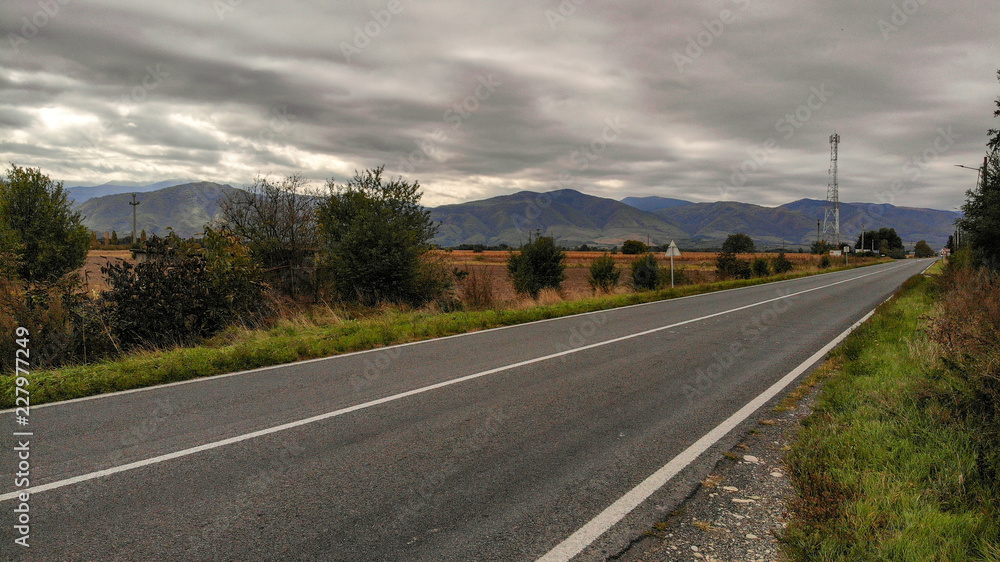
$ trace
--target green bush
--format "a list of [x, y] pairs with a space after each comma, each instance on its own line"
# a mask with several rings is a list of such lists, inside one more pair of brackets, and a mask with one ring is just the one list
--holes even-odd
[[716, 272], [717, 276], [720, 280], [729, 279], [748, 279], [752, 277], [753, 271], [749, 261], [737, 258], [736, 254], [731, 252], [720, 252], [716, 258]]
[[336, 186], [331, 179], [328, 185], [330, 193], [318, 206], [317, 212], [320, 238], [326, 251], [327, 271], [341, 299], [356, 300], [367, 306], [372, 306], [384, 301], [419, 305], [442, 296], [449, 287], [447, 272], [437, 271], [432, 262], [425, 259], [437, 227], [430, 218], [430, 212], [420, 204], [419, 182], [408, 183], [401, 178], [385, 182], [381, 177], [383, 166], [357, 174], [344, 186]]
[[106, 308], [109, 328], [116, 340], [125, 348], [140, 346], [167, 346], [191, 343], [214, 334], [237, 320], [252, 322], [263, 310], [263, 287], [253, 281], [253, 272], [243, 271], [243, 256], [228, 256], [224, 236], [215, 233], [214, 249], [207, 252], [209, 257], [192, 253], [177, 244], [177, 238], [165, 239], [154, 237], [148, 241], [146, 249], [147, 262], [135, 264], [122, 261], [107, 264], [101, 268], [111, 289], [102, 293], [102, 302]]
[[791, 261], [787, 259], [785, 252], [780, 252], [772, 261], [772, 268], [775, 274], [780, 274], [789, 272], [793, 269], [793, 265]]
[[588, 281], [591, 286], [595, 291], [599, 290], [606, 293], [611, 292], [617, 285], [619, 281], [621, 272], [617, 268], [613, 257], [606, 251], [602, 256], [591, 263], [590, 268], [590, 274]]
[[915, 257], [920, 258], [927, 258], [935, 256], [935, 252], [925, 240], [919, 240], [915, 245], [914, 249], [914, 253]]
[[516, 291], [521, 294], [527, 294], [536, 299], [543, 288], [553, 288], [558, 290], [565, 279], [565, 255], [563, 251], [555, 246], [553, 238], [549, 237], [539, 237], [522, 246], [518, 252], [511, 252], [508, 257], [507, 268], [512, 282]]
[[818, 266], [819, 268], [823, 269], [827, 268], [831, 266], [831, 262], [830, 257], [827, 253], [821, 257]]
[[758, 277], [767, 277], [770, 273], [770, 266], [767, 260], [763, 258], [754, 258], [752, 265], [753, 276]]
[[662, 275], [657, 261], [654, 255], [650, 253], [643, 257], [636, 260], [631, 263], [632, 277], [633, 284], [636, 290], [654, 290], [659, 288], [662, 284]]
[[627, 240], [622, 244], [621, 253], [628, 255], [636, 255], [646, 253], [648, 249], [647, 245], [641, 241], [633, 240]]

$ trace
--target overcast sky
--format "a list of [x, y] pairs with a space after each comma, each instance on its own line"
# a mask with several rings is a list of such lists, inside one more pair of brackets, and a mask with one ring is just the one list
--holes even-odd
[[526, 0], [521, 2], [410, 0], [355, 2], [232, 0], [27, 0], [5, 3], [0, 21], [0, 158], [75, 184], [193, 178], [242, 185], [259, 172], [279, 175], [299, 171], [317, 185], [330, 178], [344, 182], [355, 170], [385, 164], [387, 172], [421, 181], [426, 205], [440, 205], [519, 191], [570, 188], [606, 197], [657, 195], [699, 201], [733, 200], [773, 206], [804, 197], [825, 198], [832, 132], [839, 132], [841, 201], [881, 201], [949, 210], [961, 204], [977, 173], [953, 165], [979, 166], [1000, 87], [1000, 5], [994, 0], [788, 0], [662, 1]]

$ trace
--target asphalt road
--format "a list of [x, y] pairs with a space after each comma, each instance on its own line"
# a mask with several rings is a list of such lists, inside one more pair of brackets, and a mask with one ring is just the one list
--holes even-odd
[[[548, 552], [622, 496], [824, 346], [932, 262], [909, 261], [518, 326], [31, 409], [30, 485], [57, 485], [30, 495], [30, 548], [14, 545], [16, 499], [1, 502], [3, 526], [0, 558], [35, 560], [535, 560]], [[619, 551], [683, 498], [739, 435], [738, 427], [587, 548], [577, 559], [600, 559]], [[3, 412], [2, 494], [13, 492], [16, 461], [13, 412]], [[91, 473], [131, 463], [139, 466], [97, 478]]]

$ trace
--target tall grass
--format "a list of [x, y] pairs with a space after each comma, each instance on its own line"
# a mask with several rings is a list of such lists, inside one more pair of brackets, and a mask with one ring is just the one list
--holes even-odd
[[[942, 305], [937, 302], [941, 290], [934, 279], [919, 275], [907, 282], [899, 296], [881, 307], [873, 318], [850, 336], [834, 354], [834, 375], [829, 378], [787, 459], [791, 475], [799, 494], [791, 506], [794, 515], [782, 537], [791, 558], [799, 560], [941, 560], [999, 559], [1000, 533], [995, 445], [996, 426], [978, 411], [985, 396], [966, 366], [979, 365], [982, 349], [964, 356], [942, 344], [941, 328], [971, 317], [975, 305], [992, 312], [1000, 302], [1000, 291], [979, 290], [967, 294], [968, 286], [950, 287]], [[986, 332], [982, 326], [1000, 321], [988, 311], [964, 341], [973, 342]]]

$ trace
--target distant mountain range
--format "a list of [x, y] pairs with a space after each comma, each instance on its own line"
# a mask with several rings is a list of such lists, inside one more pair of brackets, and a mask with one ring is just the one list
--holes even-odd
[[[208, 182], [197, 182], [168, 187], [149, 192], [138, 192], [136, 214], [137, 229], [151, 235], [165, 236], [170, 226], [178, 236], [187, 237], [203, 232], [204, 226], [216, 217], [219, 211], [219, 201], [229, 192], [236, 191], [234, 187]], [[83, 217], [83, 225], [99, 233], [117, 231], [119, 236], [132, 235], [132, 218], [131, 195], [134, 191], [91, 198], [76, 207]]]
[[185, 179], [173, 179], [144, 185], [129, 182], [109, 183], [93, 186], [75, 186], [66, 188], [68, 198], [77, 204], [82, 204], [92, 198], [124, 193], [136, 193], [156, 191], [168, 187], [190, 183], [199, 183], [195, 180]]
[[[574, 190], [566, 189], [544, 193], [524, 191], [513, 194], [430, 209], [432, 219], [440, 224], [434, 243], [444, 247], [473, 244], [518, 246], [536, 232], [553, 237], [561, 245], [571, 247], [584, 244], [611, 247], [633, 238], [661, 245], [674, 240], [684, 249], [717, 248], [728, 235], [740, 231], [752, 237], [760, 248], [810, 246], [816, 239], [816, 221], [823, 216], [826, 201], [804, 199], [773, 208], [738, 202], [699, 203], [660, 197], [628, 197], [621, 201], [588, 195]], [[168, 226], [184, 238], [199, 233], [219, 212], [218, 201], [235, 187], [208, 182], [194, 182], [143, 192], [131, 187], [129, 192], [91, 197], [78, 206], [86, 226], [101, 233], [116, 230], [121, 237], [132, 232], [131, 193], [138, 192], [137, 226], [150, 234], [164, 235]], [[888, 204], [841, 203], [841, 240], [852, 245], [862, 228], [894, 227], [908, 246], [923, 238], [933, 247], [942, 247], [953, 230], [957, 212], [892, 206]]]

